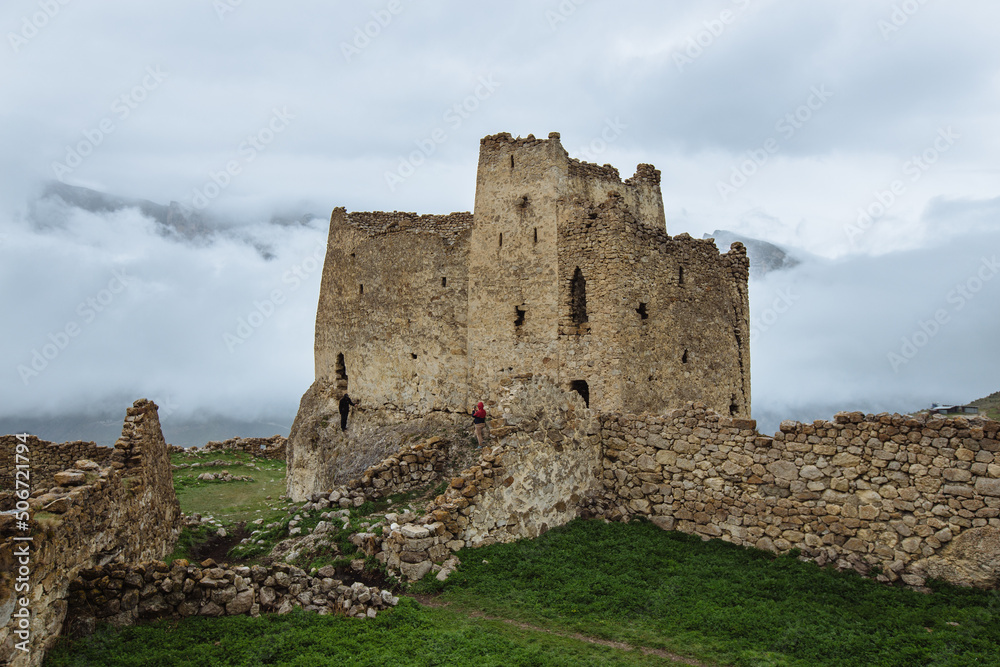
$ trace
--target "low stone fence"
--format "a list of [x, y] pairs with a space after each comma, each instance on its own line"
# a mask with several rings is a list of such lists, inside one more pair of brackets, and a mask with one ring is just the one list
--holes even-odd
[[237, 451], [249, 454], [253, 456], [271, 459], [286, 459], [286, 437], [279, 435], [275, 435], [268, 438], [232, 438], [225, 441], [210, 441], [203, 447], [203, 451]]
[[379, 610], [396, 605], [399, 600], [389, 592], [359, 583], [347, 585], [334, 577], [336, 569], [329, 565], [319, 570], [315, 577], [298, 568], [281, 562], [270, 566], [223, 567], [208, 559], [199, 565], [179, 559], [169, 566], [163, 562], [151, 562], [133, 565], [113, 564], [81, 571], [70, 587], [67, 631], [77, 635], [92, 634], [99, 620], [119, 627], [135, 624], [138, 620], [249, 614], [255, 617], [265, 612], [286, 613], [297, 607], [323, 614], [333, 613], [359, 618], [374, 617]]
[[[69, 469], [53, 474], [51, 481], [35, 481], [29, 503], [28, 531], [9, 515], [0, 517], [0, 657], [8, 657], [13, 667], [34, 667], [41, 664], [45, 654], [59, 634], [67, 611], [66, 595], [79, 572], [119, 558], [134, 561], [162, 558], [171, 550], [179, 532], [180, 511], [173, 487], [167, 446], [162, 437], [155, 403], [141, 399], [128, 409], [121, 436], [104, 461], [79, 460]], [[20, 567], [27, 559], [29, 589], [14, 590], [15, 553]], [[28, 609], [27, 627], [11, 622], [22, 609]], [[34, 451], [49, 451], [50, 443], [39, 442], [27, 454], [30, 461]]]
[[[614, 520], [636, 515], [648, 516], [661, 526], [781, 553], [795, 548], [821, 565], [828, 563], [866, 573], [879, 567], [881, 580], [923, 585], [926, 576], [942, 577], [963, 585], [996, 586], [1000, 575], [1000, 453], [999, 423], [987, 420], [950, 419], [840, 413], [832, 420], [804, 424], [786, 421], [774, 438], [758, 435], [752, 421], [724, 418], [695, 404], [663, 416], [603, 415], [603, 497], [596, 505], [596, 512]], [[978, 544], [981, 556], [971, 556], [966, 541]]]

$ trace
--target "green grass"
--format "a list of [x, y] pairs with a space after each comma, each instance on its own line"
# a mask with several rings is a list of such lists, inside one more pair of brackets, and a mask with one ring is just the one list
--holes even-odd
[[[277, 499], [285, 493], [285, 461], [254, 458], [242, 453], [220, 452], [202, 452], [195, 456], [176, 454], [172, 456], [172, 463], [177, 464], [223, 460], [226, 465], [177, 469], [173, 471], [174, 485], [182, 511], [188, 514], [198, 513], [213, 516], [225, 524], [229, 524], [263, 518], [265, 523], [274, 521], [285, 513], [284, 504]], [[234, 476], [248, 475], [254, 478], [253, 482], [238, 482], [198, 481], [197, 477], [204, 472], [217, 472], [227, 469]], [[245, 465], [251, 461], [261, 470], [256, 470]]]
[[397, 608], [383, 612], [374, 620], [360, 621], [337, 616], [323, 616], [297, 611], [284, 616], [210, 618], [190, 618], [183, 621], [168, 621], [116, 631], [104, 628], [93, 636], [77, 641], [62, 640], [46, 659], [45, 667], [168, 667], [214, 667], [271, 665], [285, 667], [362, 666], [485, 666], [508, 667], [544, 665], [572, 667], [602, 665], [647, 666], [670, 664], [664, 659], [586, 643], [580, 640], [524, 630], [501, 622], [474, 619], [447, 609], [420, 608], [413, 600], [403, 598]]
[[463, 567], [444, 584], [420, 582], [424, 590], [443, 589], [443, 599], [466, 608], [546, 627], [657, 648], [736, 666], [788, 665], [887, 666], [1000, 665], [1000, 592], [936, 586], [933, 595], [883, 585], [850, 572], [827, 570], [789, 557], [775, 558], [764, 552], [659, 529], [648, 523], [618, 524], [578, 520], [534, 540], [459, 552]]

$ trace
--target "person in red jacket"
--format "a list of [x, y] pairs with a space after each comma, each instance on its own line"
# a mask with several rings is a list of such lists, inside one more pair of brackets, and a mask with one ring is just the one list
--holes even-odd
[[483, 446], [483, 434], [486, 417], [486, 413], [483, 402], [478, 402], [476, 409], [471, 413], [474, 418], [474, 425], [479, 448]]

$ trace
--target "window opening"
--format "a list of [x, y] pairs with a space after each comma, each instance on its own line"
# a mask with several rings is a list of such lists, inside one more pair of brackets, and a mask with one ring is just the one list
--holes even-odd
[[588, 322], [588, 317], [586, 307], [586, 281], [579, 267], [575, 269], [571, 284], [571, 317], [572, 321], [575, 325], [579, 325]]
[[681, 360], [683, 364], [689, 363], [688, 362], [688, 351], [689, 350], [685, 349], [682, 355], [682, 359]]
[[510, 157], [510, 166], [513, 170], [514, 166], [514, 157], [512, 154]]
[[447, 279], [446, 277], [442, 277], [441, 280], [441, 285], [442, 287], [446, 287], [447, 285]]
[[586, 406], [589, 408], [589, 390], [588, 383], [584, 380], [575, 380], [571, 382], [570, 389], [578, 393], [584, 401]]
[[502, 248], [503, 242], [503, 233], [500, 233], [499, 236], [499, 247]]
[[413, 359], [417, 359], [418, 357], [419, 356], [415, 353], [411, 353], [411, 358]]
[[519, 307], [515, 305], [515, 319], [514, 323], [516, 327], [521, 327], [524, 323], [524, 319], [526, 310]]
[[359, 289], [359, 294], [362, 295], [364, 294], [364, 285], [362, 284], [360, 284]]
[[538, 233], [537, 228], [534, 228], [534, 242], [537, 243], [538, 241]]
[[640, 303], [638, 308], [635, 310], [642, 320], [648, 319], [648, 314], [645, 303]]
[[682, 265], [679, 269], [678, 280], [678, 284], [682, 286], [684, 285], [684, 271]]

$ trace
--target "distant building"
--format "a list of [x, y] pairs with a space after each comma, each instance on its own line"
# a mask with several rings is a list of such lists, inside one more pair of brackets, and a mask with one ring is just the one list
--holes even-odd
[[979, 414], [979, 408], [971, 405], [945, 405], [934, 403], [928, 411], [931, 414], [953, 414], [957, 413], [968, 414]]

